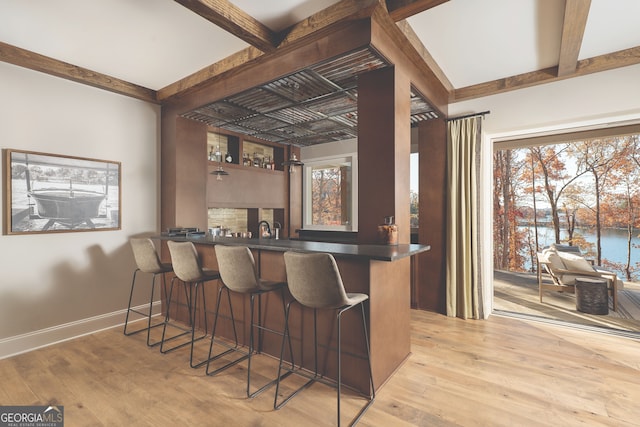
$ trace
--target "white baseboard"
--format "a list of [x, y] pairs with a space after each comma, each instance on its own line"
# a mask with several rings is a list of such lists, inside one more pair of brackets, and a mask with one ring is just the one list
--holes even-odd
[[[0, 339], [0, 359], [6, 358], [16, 355], [97, 332], [103, 330], [124, 325], [127, 309], [117, 311], [76, 321], [16, 336]], [[161, 303], [157, 300], [153, 305], [154, 312], [159, 314]], [[144, 304], [133, 308], [142, 312], [148, 308], [148, 304]], [[142, 318], [139, 316], [135, 316], [135, 320]]]

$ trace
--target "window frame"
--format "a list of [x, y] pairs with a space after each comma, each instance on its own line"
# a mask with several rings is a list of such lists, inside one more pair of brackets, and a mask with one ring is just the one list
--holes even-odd
[[[348, 153], [339, 155], [320, 157], [305, 161], [302, 171], [303, 175], [303, 230], [326, 231], [345, 231], [356, 232], [358, 229], [358, 168], [357, 153]], [[313, 168], [331, 163], [337, 162], [344, 163], [351, 162], [351, 223], [346, 225], [322, 225], [312, 224], [312, 181], [311, 174]]]

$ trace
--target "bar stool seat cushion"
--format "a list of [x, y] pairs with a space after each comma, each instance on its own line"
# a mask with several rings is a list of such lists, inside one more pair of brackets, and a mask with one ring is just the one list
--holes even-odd
[[223, 282], [233, 291], [243, 293], [251, 293], [257, 290], [262, 291], [269, 291], [285, 285], [284, 282], [269, 281], [261, 279], [255, 265], [253, 255], [247, 247], [233, 247], [217, 245], [215, 250], [219, 260], [224, 260], [224, 268], [221, 268], [221, 274]]
[[159, 258], [151, 239], [147, 238], [132, 238], [130, 241], [137, 267], [140, 271], [151, 274], [159, 274], [173, 271], [172, 263], [162, 263]]
[[[293, 259], [297, 262], [287, 263], [287, 277], [299, 278], [299, 280], [289, 280], [288, 286], [293, 297], [301, 304], [313, 308], [333, 309], [348, 306], [352, 306], [368, 299], [368, 295], [360, 293], [346, 293], [340, 273], [334, 258], [323, 253], [314, 254], [287, 252], [284, 259]], [[311, 280], [314, 286], [304, 285]]]
[[179, 279], [185, 282], [200, 282], [219, 278], [219, 272], [211, 269], [199, 267], [199, 257], [194, 245], [189, 242], [181, 242], [167, 241], [171, 253], [173, 268], [176, 275]]

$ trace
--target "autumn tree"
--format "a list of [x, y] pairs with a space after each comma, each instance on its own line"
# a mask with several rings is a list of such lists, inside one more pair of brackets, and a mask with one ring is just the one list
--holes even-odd
[[[494, 168], [493, 179], [494, 183], [493, 187], [494, 237], [494, 266], [500, 269], [504, 269], [508, 263], [508, 223], [509, 197], [508, 197], [511, 180], [510, 174], [511, 150], [499, 150], [494, 155]], [[503, 204], [504, 198], [506, 200]]]
[[582, 236], [579, 231], [578, 225], [584, 225], [586, 222], [580, 219], [585, 218], [578, 215], [580, 211], [585, 209], [592, 210], [589, 196], [591, 192], [589, 188], [576, 182], [574, 182], [565, 188], [560, 209], [566, 229], [567, 235], [566, 243], [572, 246], [580, 247], [584, 251], [589, 250], [584, 246], [590, 246]]
[[576, 160], [578, 170], [582, 171], [582, 173], [588, 173], [593, 177], [594, 183], [593, 189], [595, 204], [596, 257], [599, 266], [602, 261], [601, 235], [602, 227], [601, 201], [607, 187], [615, 185], [615, 176], [613, 172], [621, 160], [624, 156], [620, 155], [620, 151], [624, 150], [624, 142], [622, 138], [616, 137], [611, 138], [596, 139], [585, 141], [580, 141], [572, 144], [568, 147], [570, 152]]
[[515, 159], [511, 150], [500, 150], [494, 154], [494, 191], [493, 195], [494, 215], [494, 264], [496, 268], [516, 271], [523, 269], [524, 261], [522, 254], [526, 243], [526, 232], [518, 230], [518, 218], [522, 216], [516, 202], [520, 181], [514, 178], [519, 175], [522, 167], [522, 161]]
[[415, 191], [411, 190], [410, 193], [410, 223], [411, 227], [418, 227], [419, 223], [419, 193]]
[[339, 167], [331, 168], [314, 169], [312, 173], [312, 219], [314, 224], [333, 225], [345, 223], [343, 217], [345, 212], [343, 208], [345, 193], [343, 186], [345, 181], [343, 175], [343, 168]]
[[[597, 259], [597, 263], [607, 265], [623, 273], [629, 280], [640, 271], [640, 263], [631, 264], [632, 250], [640, 248], [631, 241], [640, 226], [640, 134], [631, 135], [520, 149], [495, 151], [494, 156], [494, 190], [493, 194], [494, 222], [494, 264], [496, 268], [518, 270], [525, 264], [523, 253], [528, 249], [532, 267], [535, 263], [535, 252], [539, 250], [538, 239], [539, 203], [547, 204], [556, 243], [562, 243], [560, 231], [567, 232], [567, 243], [578, 247], [584, 252]], [[627, 254], [625, 262], [614, 263], [603, 259], [601, 244], [603, 227], [625, 228], [627, 232]], [[596, 235], [596, 244], [590, 243], [581, 232], [586, 224]], [[530, 227], [519, 227], [525, 217], [533, 222], [533, 233]], [[541, 202], [542, 197], [547, 203]]]
[[635, 151], [640, 149], [637, 137], [634, 141], [631, 137], [623, 137], [620, 141], [618, 154], [620, 158], [615, 162], [615, 166], [612, 170], [613, 179], [616, 183], [615, 187], [609, 190], [603, 194], [603, 202], [601, 207], [602, 223], [603, 227], [612, 227], [625, 228], [627, 237], [626, 246], [626, 257], [624, 263], [617, 263], [606, 260], [603, 261], [605, 266], [624, 272], [626, 280], [631, 280], [640, 268], [640, 263], [631, 264], [631, 255], [633, 247], [632, 240], [635, 228], [640, 227], [640, 165]]
[[581, 176], [585, 172], [578, 172], [572, 176], [567, 173], [562, 156], [568, 149], [568, 144], [562, 144], [558, 145], [551, 145], [539, 147], [530, 147], [528, 155], [532, 158], [533, 175], [534, 179], [537, 177], [541, 183], [541, 187], [535, 187], [534, 192], [540, 192], [545, 195], [551, 210], [552, 224], [554, 231], [556, 244], [561, 242], [560, 235], [561, 222], [560, 219], [560, 202], [564, 192], [571, 184]]

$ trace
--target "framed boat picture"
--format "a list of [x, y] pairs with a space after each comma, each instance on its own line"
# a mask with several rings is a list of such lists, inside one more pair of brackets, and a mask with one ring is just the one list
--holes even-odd
[[117, 162], [10, 149], [4, 149], [3, 154], [4, 166], [4, 219], [3, 230], [4, 234], [20, 234], [110, 230], [117, 230], [121, 228], [121, 164]]

